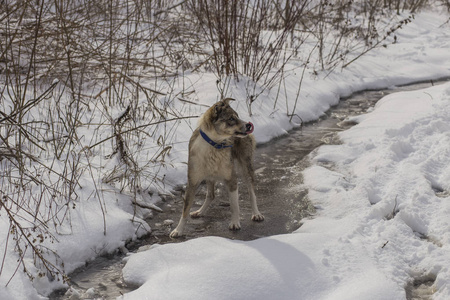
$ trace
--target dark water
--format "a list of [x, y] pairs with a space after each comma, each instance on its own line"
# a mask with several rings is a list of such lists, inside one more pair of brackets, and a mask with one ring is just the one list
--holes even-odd
[[[338, 105], [332, 108], [318, 120], [293, 130], [286, 135], [259, 146], [256, 151], [255, 164], [257, 183], [256, 194], [260, 211], [265, 217], [265, 221], [258, 223], [251, 221], [251, 209], [246, 188], [240, 184], [241, 231], [228, 231], [228, 225], [231, 215], [226, 193], [219, 185], [215, 200], [205, 217], [189, 221], [185, 230], [186, 236], [179, 239], [170, 239], [168, 234], [177, 223], [182, 209], [181, 190], [176, 198], [169, 198], [158, 204], [164, 212], [155, 214], [152, 218], [147, 220], [153, 231], [151, 235], [136, 243], [126, 246], [134, 252], [140, 245], [145, 249], [146, 245], [180, 242], [203, 236], [219, 236], [232, 239], [251, 240], [262, 237], [293, 232], [301, 226], [302, 219], [312, 217], [315, 212], [313, 205], [308, 201], [307, 190], [301, 190], [297, 187], [302, 183], [301, 171], [310, 165], [306, 156], [314, 149], [323, 144], [333, 144], [340, 143], [336, 133], [355, 125], [345, 121], [347, 117], [365, 113], [381, 98], [393, 92], [415, 90], [432, 86], [433, 82], [424, 82], [385, 90], [359, 92], [341, 101]], [[70, 275], [72, 286], [79, 292], [74, 299], [113, 299], [134, 289], [123, 283], [121, 276], [123, 254], [117, 254], [112, 256], [99, 258]], [[428, 280], [425, 285], [418, 281], [414, 281], [407, 288], [408, 299], [426, 299], [422, 295], [428, 295], [427, 286], [431, 286]], [[196, 202], [192, 210], [198, 209], [205, 198], [206, 187], [202, 187], [197, 194]], [[68, 294], [64, 295], [65, 291], [61, 291], [52, 295], [49, 299], [70, 299]], [[420, 297], [415, 297], [417, 288], [420, 288]]]

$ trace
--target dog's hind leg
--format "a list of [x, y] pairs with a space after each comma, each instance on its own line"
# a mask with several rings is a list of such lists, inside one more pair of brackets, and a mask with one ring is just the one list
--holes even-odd
[[183, 233], [185, 225], [189, 217], [189, 213], [193, 203], [194, 202], [195, 192], [198, 186], [198, 184], [188, 184], [188, 185], [184, 199], [183, 211], [179, 222], [176, 228], [170, 233], [170, 237], [173, 238], [180, 237]]
[[252, 211], [252, 215], [251, 219], [254, 221], [260, 222], [264, 220], [264, 216], [259, 212], [257, 204], [256, 196], [254, 191], [256, 179], [255, 178], [253, 159], [255, 143], [254, 137], [249, 137], [236, 141], [233, 149], [233, 153], [236, 159], [242, 173], [244, 181], [245, 181], [248, 187], [249, 194], [251, 205]]
[[196, 211], [191, 213], [191, 217], [196, 218], [203, 216], [204, 216], [215, 197], [215, 182], [213, 181], [207, 181], [207, 193], [205, 201], [201, 207], [201, 208]]

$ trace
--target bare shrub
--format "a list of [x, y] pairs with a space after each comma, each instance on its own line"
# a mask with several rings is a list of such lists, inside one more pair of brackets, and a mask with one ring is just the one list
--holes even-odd
[[[163, 17], [171, 1], [101, 1], [79, 0], [67, 1], [27, 0], [1, 2], [0, 7], [0, 119], [0, 213], [8, 216], [10, 227], [7, 244], [16, 250], [19, 258], [16, 270], [23, 270], [32, 278], [46, 274], [49, 279], [65, 280], [63, 263], [50, 245], [57, 240], [57, 233], [71, 234], [71, 211], [84, 199], [80, 198], [81, 178], [91, 178], [95, 189], [91, 197], [97, 200], [104, 217], [104, 234], [108, 229], [105, 216], [106, 212], [102, 191], [101, 172], [92, 165], [92, 157], [115, 149], [109, 142], [113, 139], [103, 139], [105, 133], [112, 133], [118, 142], [121, 158], [110, 172], [126, 164], [128, 175], [118, 179], [121, 183], [121, 190], [130, 194], [130, 202], [142, 204], [146, 199], [138, 194], [160, 179], [157, 172], [150, 171], [165, 163], [165, 158], [170, 151], [171, 137], [165, 128], [178, 125], [175, 121], [190, 116], [179, 116], [169, 103], [178, 96], [166, 81], [176, 75], [176, 67], [167, 57], [173, 56], [167, 49], [170, 24], [166, 24]], [[32, 273], [24, 258], [32, 255], [38, 273]], [[128, 107], [127, 119], [118, 120], [114, 115]], [[137, 158], [141, 154], [152, 158], [140, 166]]]
[[[411, 17], [400, 18], [396, 15], [402, 11], [414, 12], [424, 6], [427, 1], [409, 1], [405, 0], [393, 2], [380, 0], [374, 1], [329, 1], [325, 0], [283, 1], [264, 0], [250, 1], [204, 0], [200, 1], [184, 1], [180, 6], [177, 22], [175, 28], [181, 38], [180, 44], [189, 45], [189, 50], [180, 55], [186, 66], [198, 71], [213, 71], [217, 77], [218, 89], [222, 97], [226, 96], [230, 82], [244, 80], [247, 88], [247, 104], [251, 116], [251, 106], [260, 94], [282, 84], [286, 64], [292, 62], [302, 68], [313, 68], [319, 71], [331, 72], [337, 68], [345, 68], [373, 49], [396, 41], [395, 32], [411, 21]], [[194, 65], [191, 61], [201, 61]]]
[[[251, 1], [231, 1], [223, 0], [217, 1], [204, 0], [200, 1], [187, 1], [183, 7], [188, 28], [195, 28], [195, 32], [198, 32], [197, 43], [201, 43], [206, 64], [216, 74], [220, 88], [221, 96], [225, 97], [226, 86], [230, 81], [230, 75], [234, 80], [239, 81], [241, 76], [247, 77], [247, 104], [251, 115], [251, 105], [261, 93], [275, 85], [281, 78], [282, 70], [294, 51], [286, 55], [284, 48], [288, 39], [292, 38], [295, 27], [307, 9], [310, 1], [269, 1], [265, 0]], [[300, 48], [300, 42], [296, 47]]]

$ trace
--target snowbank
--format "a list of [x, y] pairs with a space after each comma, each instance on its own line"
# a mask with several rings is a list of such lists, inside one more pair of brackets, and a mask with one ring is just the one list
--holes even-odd
[[[413, 277], [436, 278], [434, 299], [450, 299], [450, 274], [448, 266], [450, 259], [450, 205], [448, 192], [450, 188], [450, 152], [448, 147], [450, 140], [450, 114], [448, 110], [450, 103], [450, 83], [420, 91], [391, 94], [380, 101], [373, 112], [353, 119], [360, 123], [351, 129], [340, 134], [343, 145], [320, 147], [313, 157], [314, 166], [304, 172], [305, 184], [310, 187], [309, 195], [312, 201], [324, 209], [320, 211], [320, 216], [340, 220], [353, 219], [354, 226], [341, 238], [347, 242], [364, 244], [368, 251], [365, 255], [370, 257], [384, 273], [388, 280], [402, 287]], [[328, 170], [320, 165], [325, 162], [333, 164], [333, 170]], [[325, 180], [318, 183], [318, 177]], [[301, 230], [307, 230], [307, 226]]]
[[[341, 249], [335, 250], [340, 235], [345, 234], [345, 230], [339, 232], [332, 230], [325, 233], [297, 233], [289, 235], [281, 235], [249, 242], [234, 241], [215, 237], [202, 238], [186, 242], [180, 245], [160, 246], [132, 256], [123, 271], [125, 280], [137, 284], [143, 284], [138, 290], [125, 295], [124, 299], [212, 299], [294, 299], [338, 299], [336, 295], [346, 296], [346, 299], [394, 299], [401, 290], [383, 276], [366, 255], [358, 255], [365, 252], [362, 245], [345, 244]], [[369, 288], [364, 288], [368, 281], [372, 283]]]

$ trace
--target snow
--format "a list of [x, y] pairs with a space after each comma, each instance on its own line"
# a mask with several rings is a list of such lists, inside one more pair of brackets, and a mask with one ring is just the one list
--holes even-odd
[[[313, 165], [303, 173], [305, 187], [309, 188], [309, 198], [318, 209], [317, 215], [292, 234], [274, 236], [249, 242], [236, 241], [215, 237], [200, 238], [182, 243], [152, 246], [148, 251], [130, 255], [122, 273], [127, 282], [141, 287], [122, 298], [129, 299], [405, 299], [405, 285], [415, 275], [429, 275], [436, 277], [434, 299], [450, 299], [450, 203], [449, 199], [450, 181], [450, 85], [446, 84], [420, 91], [392, 94], [382, 99], [372, 112], [352, 119], [359, 125], [339, 134], [343, 144], [322, 146], [310, 156]], [[450, 25], [443, 25], [448, 18], [432, 12], [423, 12], [415, 16], [415, 21], [397, 33], [398, 43], [372, 51], [345, 69], [328, 74], [314, 74], [314, 70], [307, 70], [302, 86], [292, 122], [285, 112], [292, 112], [302, 69], [294, 64], [281, 92], [278, 107], [273, 107], [275, 92], [264, 92], [252, 106], [253, 116], [249, 116], [245, 100], [245, 78], [231, 86], [228, 96], [239, 99], [232, 105], [242, 117], [255, 125], [255, 137], [260, 144], [285, 133], [303, 121], [315, 120], [341, 98], [360, 90], [384, 88], [424, 80], [450, 77]], [[68, 273], [102, 253], [110, 253], [123, 246], [126, 240], [135, 239], [150, 230], [135, 214], [125, 195], [113, 190], [104, 192], [101, 197], [94, 196], [93, 178], [84, 178], [83, 191], [78, 191], [85, 201], [77, 201], [77, 209], [70, 210], [71, 220], [56, 233], [58, 242], [44, 244], [58, 253]], [[20, 269], [5, 288], [17, 266], [13, 240], [8, 240], [9, 222], [3, 211], [0, 218], [0, 253], [6, 253], [0, 280], [0, 299], [43, 299], [52, 289], [64, 286], [59, 282], [52, 282], [45, 277], [30, 281]], [[167, 160], [174, 168], [165, 169], [167, 182], [180, 185], [186, 181], [187, 142], [196, 120], [186, 120], [177, 127], [172, 140], [174, 146]], [[211, 74], [187, 74], [185, 80], [191, 82], [201, 105], [209, 106], [217, 100], [216, 77]], [[206, 107], [197, 105], [186, 108], [191, 114], [205, 111]], [[102, 165], [95, 158], [89, 163]], [[31, 255], [25, 259], [32, 265]], [[86, 141], [91, 138], [86, 130]]]
[[[449, 195], [442, 192], [450, 190], [450, 110], [450, 84], [443, 84], [429, 89], [391, 94], [379, 101], [372, 112], [351, 119], [359, 124], [338, 135], [344, 144], [322, 146], [310, 155], [312, 166], [303, 172], [304, 184], [309, 190], [309, 198], [318, 209], [317, 215], [292, 234], [279, 235], [248, 242], [236, 241], [215, 237], [204, 237], [177, 244], [156, 245], [144, 252], [130, 255], [123, 270], [124, 281], [141, 287], [125, 295], [125, 299], [406, 299], [405, 286], [417, 276], [436, 278], [433, 299], [450, 299], [450, 217]], [[325, 108], [335, 103], [337, 96], [345, 96], [356, 90], [372, 89], [448, 75], [449, 70], [443, 49], [427, 50], [436, 32], [427, 27], [434, 19], [429, 15], [421, 15], [414, 29], [427, 35], [413, 35], [409, 32], [403, 32], [403, 38], [410, 34], [411, 41], [378, 52], [343, 74], [332, 74], [328, 78], [303, 87], [309, 97], [302, 97], [300, 113], [303, 119], [316, 119]], [[257, 139], [262, 142], [272, 137], [259, 118], [253, 117]], [[280, 128], [288, 129], [280, 121]], [[448, 34], [443, 44], [448, 45]], [[427, 40], [427, 44], [418, 41]]]
[[[396, 93], [382, 99], [376, 106], [374, 111], [358, 118], [359, 125], [339, 134], [344, 145], [320, 147], [312, 158], [314, 165], [304, 172], [305, 184], [310, 187], [309, 195], [314, 203], [319, 203], [324, 208], [319, 215], [339, 219], [355, 218], [355, 223], [344, 239], [350, 242], [358, 241], [371, 250], [367, 254], [374, 259], [387, 278], [402, 287], [415, 274], [437, 276], [434, 299], [448, 299], [450, 295], [448, 289], [450, 274], [447, 263], [450, 258], [449, 245], [450, 227], [448, 195], [440, 195], [435, 191], [447, 191], [450, 187], [448, 179], [450, 153], [448, 149], [450, 134], [448, 105], [450, 104], [450, 83], [439, 86], [414, 92]], [[319, 165], [324, 162], [332, 163], [334, 170], [329, 170]], [[324, 179], [326, 188], [317, 185], [317, 175]], [[340, 152], [341, 156], [336, 156], [335, 152]], [[380, 246], [388, 242], [384, 248]]]
[[440, 197], [435, 190], [449, 190], [450, 152], [448, 146], [450, 142], [450, 83], [423, 90], [393, 94], [382, 99], [371, 113], [355, 118], [360, 124], [339, 134], [343, 144], [319, 147], [311, 156], [312, 166], [304, 171], [304, 185], [309, 188], [309, 199], [320, 208], [314, 219], [304, 221], [304, 225], [294, 233], [270, 237], [248, 242], [236, 241], [215, 237], [200, 238], [179, 244], [155, 245], [147, 251], [131, 255], [123, 271], [124, 280], [141, 287], [125, 295], [124, 299], [349, 299], [405, 299], [405, 285], [417, 274], [436, 277], [434, 299], [449, 299], [450, 270], [448, 266], [450, 259], [450, 196]]
[[[364, 246], [346, 243], [336, 252], [335, 245], [339, 243], [339, 235], [345, 234], [345, 230], [329, 230], [325, 232], [299, 232], [289, 235], [280, 235], [248, 242], [235, 241], [214, 237], [201, 238], [178, 245], [157, 246], [148, 251], [136, 254], [131, 257], [123, 271], [125, 280], [138, 284], [144, 284], [137, 290], [125, 295], [123, 299], [209, 299], [213, 296], [219, 299], [334, 299], [340, 295], [347, 299], [390, 299], [401, 290], [385, 278], [367, 256], [358, 255], [364, 251]], [[368, 288], [363, 288], [369, 279], [373, 284]], [[326, 222], [321, 225], [332, 225]]]

